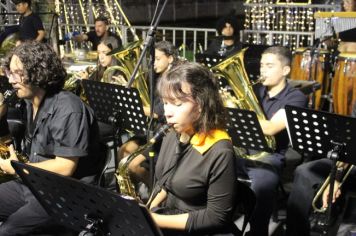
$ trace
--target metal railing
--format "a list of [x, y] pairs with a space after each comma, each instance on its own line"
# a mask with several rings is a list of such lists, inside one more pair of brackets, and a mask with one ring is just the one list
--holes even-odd
[[[211, 39], [215, 38], [217, 34], [216, 30], [211, 28], [195, 28], [173, 27], [158, 27], [156, 31], [156, 37], [157, 41], [164, 40], [172, 42], [178, 49], [181, 56], [190, 60], [195, 60], [195, 54], [200, 53], [207, 49], [209, 43]], [[144, 40], [150, 27], [148, 26], [132, 26], [133, 31], [132, 32], [128, 26], [122, 25], [118, 28], [120, 28], [122, 37], [122, 41], [124, 45], [129, 42], [133, 42], [133, 33], [137, 35], [140, 39]], [[67, 32], [68, 25], [60, 24], [60, 30], [64, 36]], [[85, 25], [69, 25], [71, 29], [72, 28], [77, 28]], [[81, 47], [84, 45], [82, 44], [75, 44], [74, 47]], [[86, 45], [85, 48], [89, 49], [89, 45]], [[88, 25], [92, 28], [93, 28], [93, 25]], [[65, 51], [69, 51], [66, 48]]]

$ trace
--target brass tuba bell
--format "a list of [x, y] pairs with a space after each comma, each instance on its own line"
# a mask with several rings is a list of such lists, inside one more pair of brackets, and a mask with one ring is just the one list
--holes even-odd
[[[229, 96], [224, 93], [224, 96], [228, 98], [227, 104], [235, 104], [238, 108], [242, 109], [249, 110], [256, 112], [258, 119], [263, 120], [267, 120], [262, 109], [252, 88], [252, 85], [245, 70], [243, 60], [244, 54], [247, 48], [245, 48], [211, 68], [215, 75], [219, 78], [224, 78], [226, 79], [234, 94], [234, 96]], [[265, 136], [268, 145], [270, 149], [275, 150], [275, 140], [274, 136]], [[265, 153], [264, 152], [252, 155], [245, 157], [252, 159], [257, 159], [263, 156]]]
[[[116, 66], [112, 66], [106, 69], [103, 75], [102, 82], [110, 83], [114, 83], [125, 86], [134, 70], [136, 64], [140, 55], [141, 51], [141, 41], [136, 41], [127, 45], [125, 48], [118, 52], [113, 54], [119, 64]], [[149, 96], [148, 89], [144, 72], [140, 69], [136, 75], [133, 86], [139, 90], [140, 96], [142, 100], [143, 106], [150, 106], [150, 100]], [[116, 81], [110, 78], [109, 79], [109, 74], [113, 74], [114, 71], [117, 71], [114, 73], [118, 73], [117, 79], [121, 81]]]

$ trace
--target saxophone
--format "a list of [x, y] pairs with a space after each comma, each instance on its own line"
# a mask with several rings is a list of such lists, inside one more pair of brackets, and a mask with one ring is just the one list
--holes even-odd
[[[240, 109], [249, 110], [256, 112], [258, 119], [262, 120], [266, 120], [265, 114], [262, 109], [252, 88], [252, 85], [245, 70], [243, 62], [243, 58], [245, 51], [248, 49], [246, 48], [232, 56], [228, 58], [211, 68], [215, 75], [219, 78], [224, 78], [226, 79], [234, 94], [233, 96], [229, 94], [223, 93], [223, 99], [225, 103], [229, 104], [233, 104]], [[273, 136], [265, 136], [268, 145], [271, 150], [275, 150], [275, 140]], [[264, 156], [267, 152], [261, 152], [256, 154], [247, 156], [243, 154], [246, 158], [253, 159], [258, 159]], [[224, 98], [228, 97], [228, 102]]]
[[135, 190], [134, 184], [133, 184], [129, 175], [128, 165], [130, 164], [132, 160], [144, 151], [149, 148], [163, 137], [171, 127], [171, 126], [167, 124], [162, 126], [159, 130], [146, 144], [139, 147], [137, 151], [131, 154], [126, 158], [122, 159], [119, 163], [118, 168], [116, 171], [115, 176], [120, 190], [120, 194], [122, 195], [131, 197], [137, 200], [139, 200], [139, 196], [137, 194]]
[[[0, 137], [0, 158], [4, 159], [8, 159], [10, 156], [8, 146], [11, 142], [12, 141], [10, 135], [8, 135], [4, 137]], [[12, 89], [14, 90], [8, 90], [4, 93], [4, 97], [2, 103], [7, 104], [12, 97], [16, 94], [16, 89]], [[0, 183], [3, 183], [13, 179], [16, 178], [14, 175], [10, 175], [5, 173], [4, 171], [0, 170]], [[28, 158], [20, 153], [16, 152], [17, 157], [19, 161], [24, 163], [28, 162]]]

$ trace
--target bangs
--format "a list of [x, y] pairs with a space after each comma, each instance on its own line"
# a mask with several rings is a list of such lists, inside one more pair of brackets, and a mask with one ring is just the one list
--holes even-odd
[[163, 99], [169, 100], [173, 100], [177, 99], [183, 101], [189, 100], [190, 99], [192, 94], [189, 92], [183, 91], [184, 82], [181, 75], [177, 75], [175, 76], [171, 74], [170, 74], [169, 78], [165, 76], [161, 78], [158, 84], [157, 88], [159, 96]]

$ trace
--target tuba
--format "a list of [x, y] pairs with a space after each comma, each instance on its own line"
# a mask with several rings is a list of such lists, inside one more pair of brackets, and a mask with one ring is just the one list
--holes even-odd
[[[118, 52], [113, 54], [118, 62], [118, 66], [112, 66], [106, 69], [103, 75], [101, 82], [112, 83], [118, 84], [123, 86], [127, 86], [126, 85], [130, 76], [134, 70], [136, 64], [140, 55], [141, 49], [140, 50], [141, 41], [136, 41], [129, 44], [122, 50]], [[133, 86], [138, 90], [144, 106], [150, 106], [150, 100], [145, 75], [141, 68], [137, 74], [134, 81]], [[113, 76], [116, 78], [109, 78], [111, 74], [118, 74], [118, 76]]]
[[[259, 120], [267, 120], [262, 109], [252, 88], [252, 85], [245, 70], [243, 61], [244, 53], [247, 49], [246, 47], [234, 55], [228, 58], [211, 68], [215, 75], [219, 78], [225, 78], [232, 90], [234, 96], [224, 93], [223, 99], [225, 104], [234, 104], [237, 108], [248, 110], [255, 111]], [[275, 150], [275, 140], [273, 136], [265, 136], [268, 145], [270, 149]], [[263, 152], [248, 156], [242, 155], [250, 159], [257, 159], [261, 157], [267, 153]], [[228, 97], [228, 102], [224, 97]]]
[[85, 102], [86, 103], [88, 103], [88, 100], [84, 92], [84, 90], [82, 87], [81, 83], [82, 77], [81, 79], [80, 73], [84, 72], [85, 71], [88, 75], [88, 78], [90, 78], [92, 74], [96, 71], [96, 68], [92, 66], [88, 66], [84, 71], [81, 71], [71, 74], [67, 74], [68, 77], [65, 80], [65, 82], [63, 88], [64, 90], [69, 91], [75, 94], [81, 98], [81, 100]]

